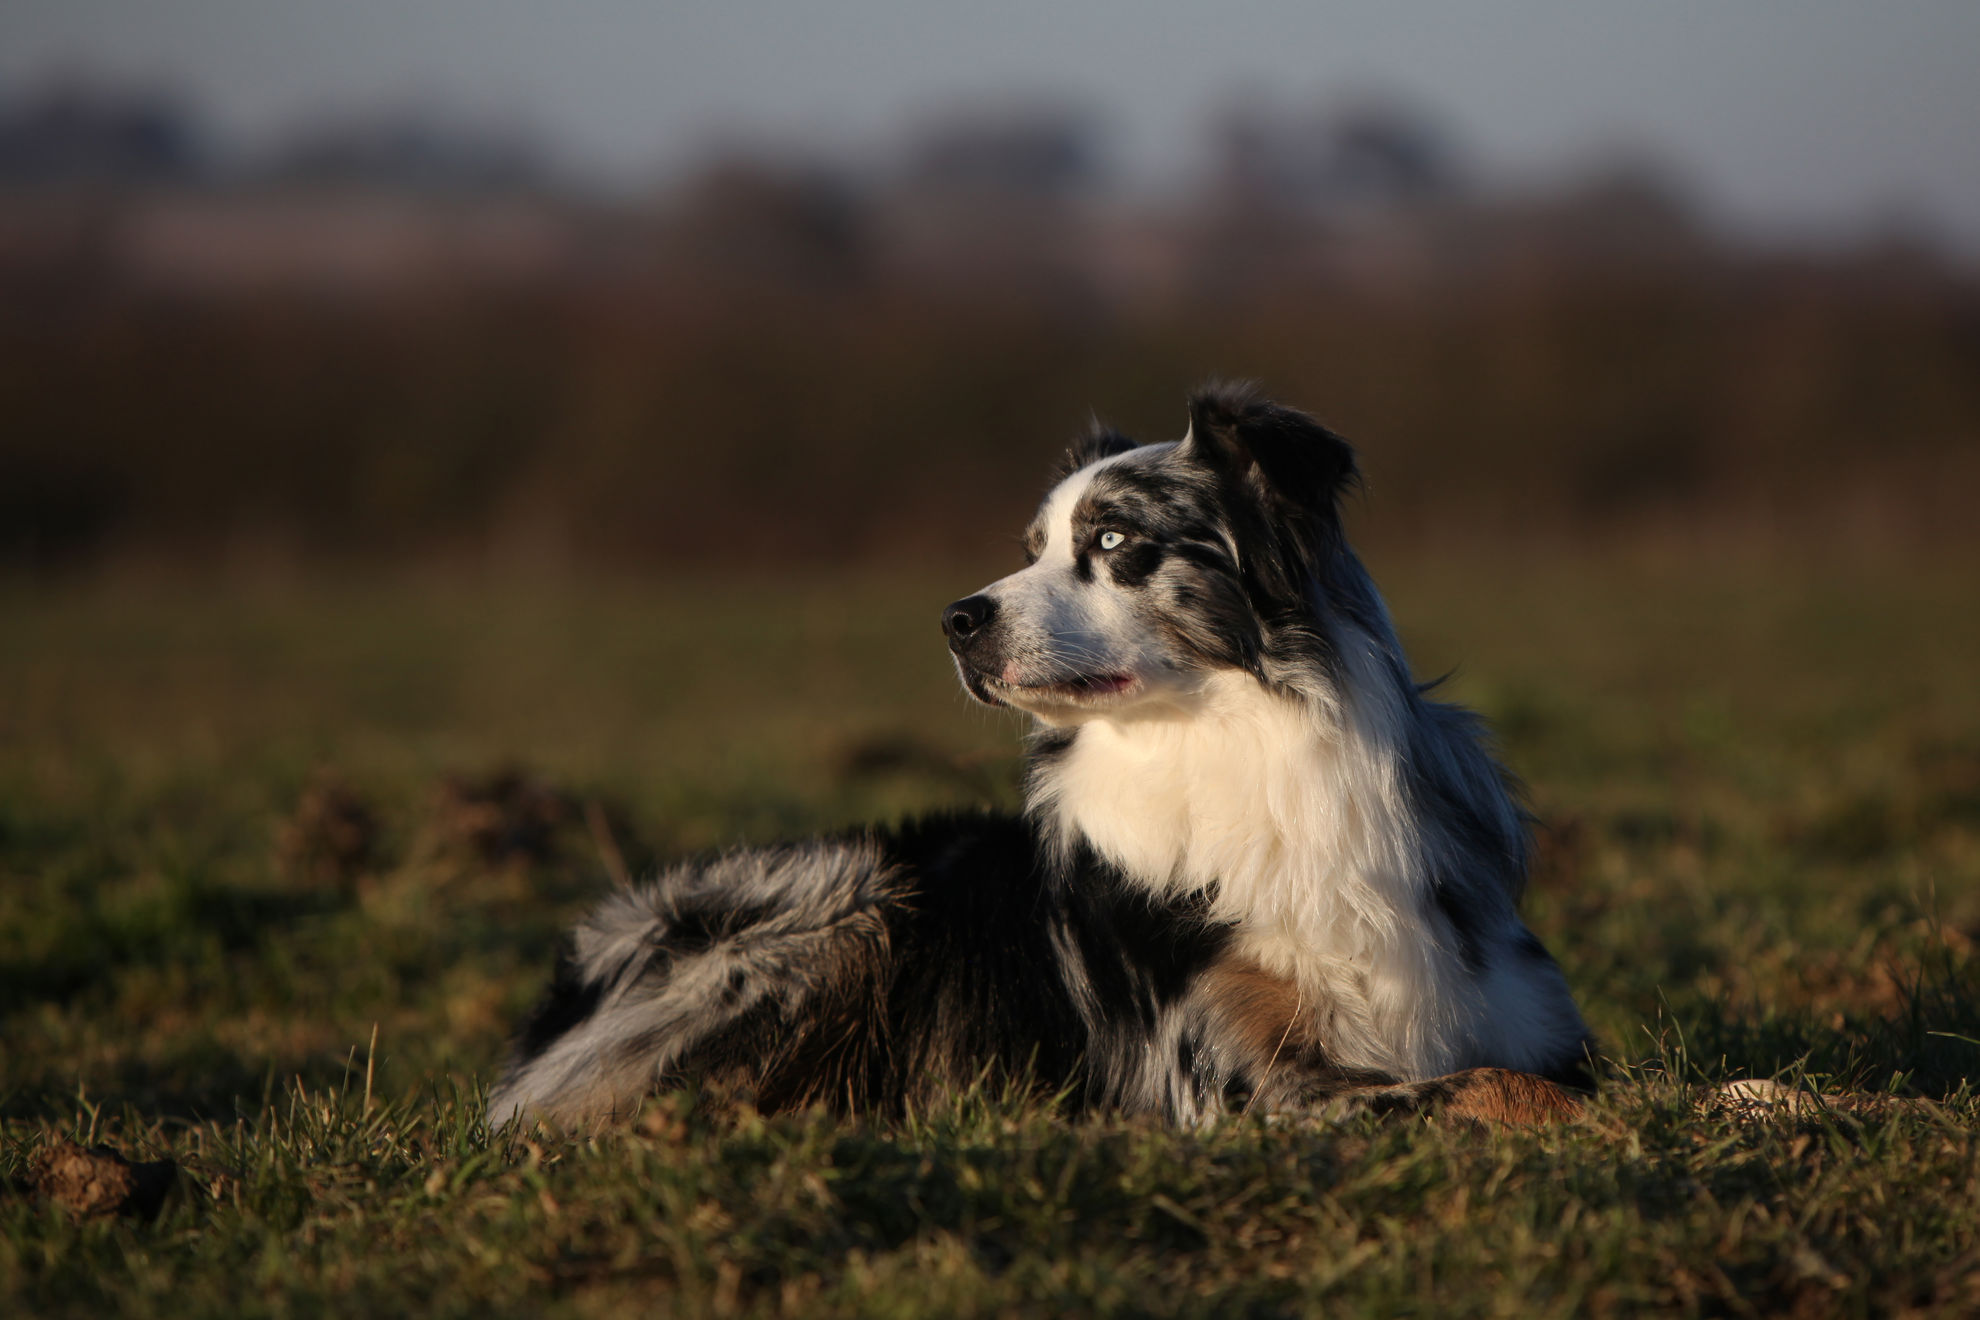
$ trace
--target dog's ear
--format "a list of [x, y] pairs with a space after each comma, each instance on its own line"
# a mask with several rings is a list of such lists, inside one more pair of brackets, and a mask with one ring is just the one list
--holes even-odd
[[1354, 454], [1347, 442], [1304, 413], [1264, 401], [1251, 386], [1220, 384], [1201, 389], [1189, 399], [1190, 429], [1183, 448], [1213, 469], [1252, 487], [1272, 510], [1282, 513], [1333, 513], [1340, 495], [1353, 484], [1358, 473]]
[[1085, 433], [1072, 442], [1053, 475], [1054, 484], [1091, 463], [1138, 447], [1137, 442], [1117, 431], [1102, 424], [1095, 418]]

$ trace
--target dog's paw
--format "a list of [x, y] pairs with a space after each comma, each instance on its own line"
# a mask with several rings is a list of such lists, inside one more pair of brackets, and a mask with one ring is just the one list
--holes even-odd
[[1440, 1116], [1502, 1126], [1533, 1127], [1575, 1120], [1583, 1114], [1582, 1099], [1553, 1082], [1531, 1074], [1496, 1068], [1477, 1068], [1439, 1080], [1449, 1089], [1434, 1111]]

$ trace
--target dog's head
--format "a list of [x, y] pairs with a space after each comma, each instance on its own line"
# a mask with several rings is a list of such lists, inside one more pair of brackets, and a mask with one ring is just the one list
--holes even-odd
[[1313, 590], [1320, 564], [1339, 540], [1338, 497], [1355, 476], [1354, 457], [1346, 443], [1303, 414], [1262, 401], [1243, 389], [1221, 387], [1191, 399], [1189, 431], [1180, 442], [1139, 445], [1112, 431], [1097, 430], [1072, 448], [1064, 472], [1025, 535], [1028, 566], [945, 608], [942, 622], [962, 682], [971, 695], [990, 705], [1014, 705], [1053, 725], [1179, 701], [1200, 687], [1203, 674], [1224, 668], [1263, 676], [1266, 652], [1290, 633], [1315, 634]]

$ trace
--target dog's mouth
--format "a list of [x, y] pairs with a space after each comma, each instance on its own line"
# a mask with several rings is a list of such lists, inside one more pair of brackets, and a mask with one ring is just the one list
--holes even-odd
[[1130, 674], [1108, 674], [1079, 675], [1070, 679], [1051, 683], [1009, 685], [1016, 691], [1031, 694], [1062, 696], [1078, 700], [1108, 697], [1120, 694], [1135, 686], [1138, 680]]
[[1139, 677], [1124, 673], [1099, 673], [1075, 675], [1044, 682], [1029, 682], [988, 674], [970, 665], [960, 665], [965, 686], [972, 696], [988, 705], [1029, 707], [1035, 705], [1068, 706], [1091, 706], [1127, 694], [1142, 685]]

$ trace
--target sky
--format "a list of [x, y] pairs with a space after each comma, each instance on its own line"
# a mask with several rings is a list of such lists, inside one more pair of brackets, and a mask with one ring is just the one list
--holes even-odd
[[1980, 2], [1789, 0], [1472, 0], [1283, 3], [1276, 0], [999, 0], [966, 4], [907, 0], [0, 0], [0, 93], [64, 74], [140, 80], [188, 94], [229, 142], [251, 150], [315, 114], [413, 106], [525, 125], [602, 179], [640, 183], [691, 163], [718, 143], [876, 153], [943, 109], [1048, 99], [1095, 113], [1128, 178], [1151, 188], [1182, 178], [1203, 153], [1209, 116], [1245, 99], [1316, 105], [1377, 93], [1420, 105], [1444, 122], [1482, 171], [1513, 180], [1561, 178], [1620, 150], [1674, 169], [1724, 225], [1814, 242], [1900, 226], [1980, 255]]

